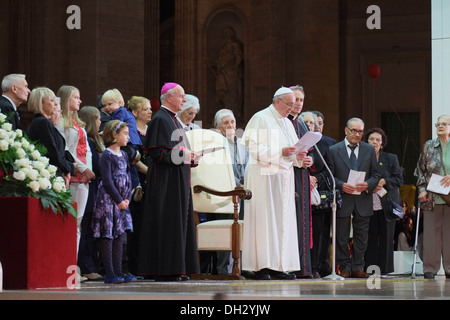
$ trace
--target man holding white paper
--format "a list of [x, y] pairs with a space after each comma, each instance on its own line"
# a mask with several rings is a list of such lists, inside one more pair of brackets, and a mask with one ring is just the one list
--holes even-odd
[[[372, 192], [376, 187], [380, 178], [374, 147], [361, 141], [364, 131], [364, 122], [358, 118], [351, 118], [347, 123], [345, 129], [346, 139], [330, 147], [330, 168], [335, 178], [337, 189], [341, 190], [343, 201], [342, 207], [336, 211], [336, 265], [340, 265], [340, 276], [348, 277], [364, 278], [368, 277], [364, 270], [364, 257], [368, 242], [368, 231], [370, 218], [373, 214], [372, 205], [373, 207]], [[353, 226], [353, 253], [351, 257], [348, 247], [350, 236], [350, 222]], [[349, 180], [350, 173], [353, 169], [352, 175], [357, 177], [356, 181]]]
[[300, 263], [297, 236], [294, 175], [294, 166], [301, 166], [307, 152], [297, 154], [294, 146], [298, 140], [293, 125], [287, 118], [294, 106], [295, 96], [291, 89], [283, 87], [276, 91], [271, 105], [255, 114], [248, 123], [241, 142], [249, 148], [249, 160], [245, 170], [245, 177], [244, 181], [245, 189], [252, 190], [253, 198], [245, 202], [245, 207], [242, 255], [242, 269], [255, 272], [256, 279], [260, 280], [281, 279], [296, 279], [295, 275], [287, 272], [300, 270]]

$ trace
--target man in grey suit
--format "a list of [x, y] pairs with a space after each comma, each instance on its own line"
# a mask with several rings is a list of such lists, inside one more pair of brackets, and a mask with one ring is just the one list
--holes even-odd
[[[340, 275], [344, 277], [367, 278], [368, 276], [364, 271], [364, 256], [368, 242], [368, 231], [370, 218], [373, 214], [372, 191], [377, 185], [380, 178], [375, 151], [371, 145], [361, 141], [364, 131], [364, 121], [358, 118], [352, 118], [347, 121], [345, 132], [346, 138], [342, 141], [330, 147], [330, 168], [335, 178], [336, 184], [336, 188], [341, 191], [343, 199], [342, 207], [337, 212], [336, 217], [336, 265], [340, 265]], [[365, 177], [364, 182], [353, 185], [347, 183], [350, 170], [361, 171], [365, 172]], [[352, 223], [353, 229], [353, 250], [351, 256], [349, 251], [350, 229], [350, 223]]]

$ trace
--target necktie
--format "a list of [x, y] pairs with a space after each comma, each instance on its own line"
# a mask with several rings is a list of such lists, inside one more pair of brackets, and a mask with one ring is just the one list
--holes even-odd
[[351, 148], [350, 161], [351, 167], [352, 169], [357, 171], [358, 169], [358, 165], [356, 156], [354, 152], [355, 148], [357, 147], [356, 145], [354, 146], [349, 145], [350, 150]]
[[15, 117], [16, 129], [22, 129], [21, 126], [20, 119], [20, 115], [18, 111], [16, 109], [15, 112]]

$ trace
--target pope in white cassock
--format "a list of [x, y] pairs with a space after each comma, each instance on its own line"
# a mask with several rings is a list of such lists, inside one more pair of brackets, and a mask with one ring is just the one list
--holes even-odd
[[287, 272], [300, 270], [300, 263], [298, 247], [295, 201], [295, 190], [293, 166], [301, 166], [301, 162], [307, 153], [300, 153], [296, 155], [294, 146], [298, 139], [292, 123], [287, 118], [294, 107], [295, 96], [292, 90], [282, 87], [275, 94], [271, 105], [255, 114], [250, 120], [246, 127], [242, 141], [249, 149], [249, 161], [245, 171], [245, 188], [251, 190], [253, 195], [251, 200], [245, 201], [245, 207], [242, 258], [242, 270], [255, 271], [256, 279], [269, 280], [273, 278], [282, 279], [295, 279], [295, 275]]

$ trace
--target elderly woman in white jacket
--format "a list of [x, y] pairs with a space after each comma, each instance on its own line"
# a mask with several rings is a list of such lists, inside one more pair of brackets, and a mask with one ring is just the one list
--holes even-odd
[[72, 176], [70, 183], [70, 189], [72, 196], [72, 200], [77, 203], [77, 241], [77, 251], [78, 251], [81, 234], [81, 223], [84, 213], [88, 197], [89, 187], [88, 183], [96, 176], [92, 170], [92, 154], [89, 146], [87, 134], [84, 128], [85, 124], [79, 119], [78, 114], [81, 104], [80, 93], [77, 88], [70, 86], [62, 86], [58, 91], [57, 96], [61, 98], [62, 117], [56, 127], [66, 140], [66, 148], [71, 154], [75, 160], [78, 169], [76, 174]]

